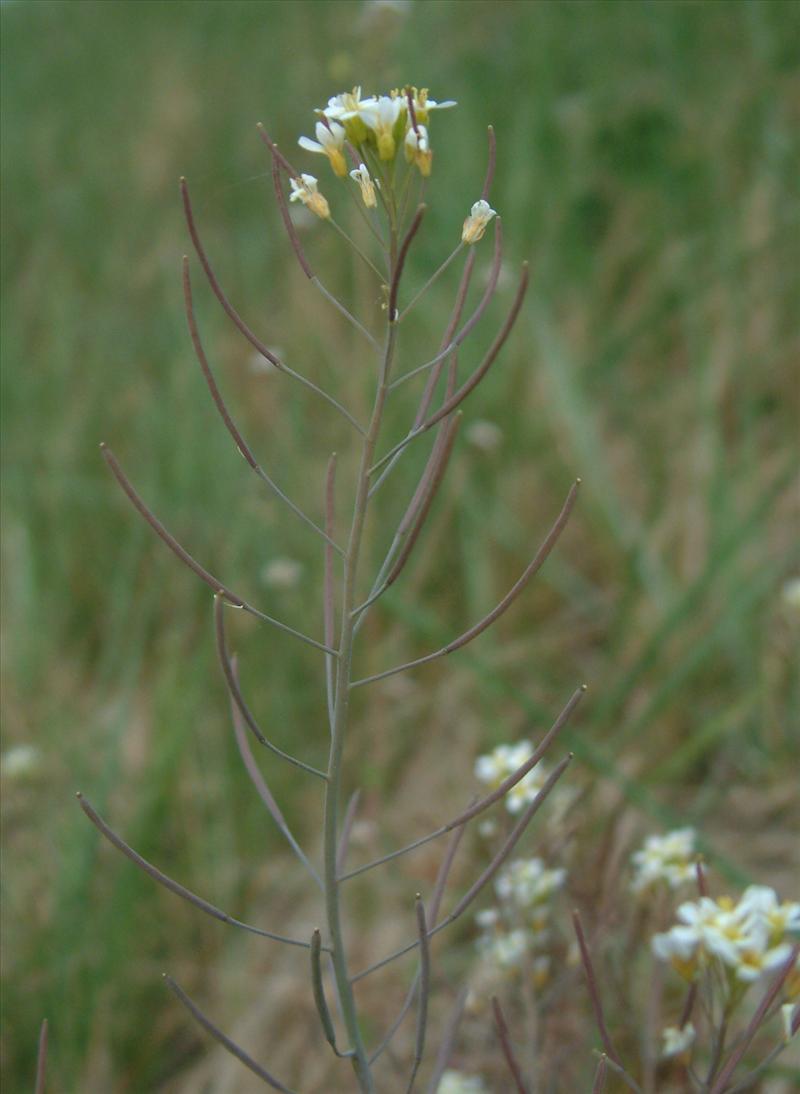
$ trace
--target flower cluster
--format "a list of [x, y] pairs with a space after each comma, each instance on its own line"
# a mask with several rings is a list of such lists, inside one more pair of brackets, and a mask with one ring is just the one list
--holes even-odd
[[[531, 757], [534, 751], [530, 742], [523, 740], [514, 745], [500, 745], [491, 752], [477, 758], [474, 769], [475, 777], [492, 790], [496, 789]], [[508, 811], [515, 814], [520, 812], [531, 802], [541, 789], [546, 779], [546, 773], [539, 763], [505, 795], [505, 801]]]
[[[326, 156], [335, 175], [342, 178], [348, 175], [348, 157], [354, 162], [349, 175], [359, 187], [364, 204], [370, 209], [377, 206], [376, 187], [380, 188], [380, 176], [384, 167], [394, 162], [399, 149], [403, 149], [405, 161], [417, 168], [421, 176], [426, 177], [431, 173], [433, 152], [430, 146], [428, 129], [430, 114], [434, 111], [456, 106], [455, 101], [438, 102], [429, 98], [427, 89], [409, 87], [384, 94], [363, 98], [360, 86], [330, 98], [326, 107], [316, 111], [315, 140], [302, 135], [298, 142], [306, 151]], [[325, 219], [329, 214], [318, 199], [322, 198], [317, 189], [317, 178], [304, 174], [299, 176], [292, 197], [308, 205], [314, 213]], [[471, 230], [477, 240], [483, 233], [484, 223]], [[485, 212], [481, 208], [480, 215], [487, 219]]]
[[696, 1039], [696, 1031], [693, 1023], [689, 1022], [680, 1028], [671, 1026], [663, 1029], [662, 1034], [662, 1057], [668, 1058], [681, 1056], [689, 1052]]
[[[727, 897], [716, 899], [702, 897], [699, 901], [682, 903], [676, 912], [679, 923], [666, 932], [655, 935], [652, 941], [653, 951], [658, 958], [669, 962], [686, 980], [694, 980], [703, 969], [715, 964], [726, 971], [730, 985], [751, 983], [764, 973], [778, 969], [789, 958], [792, 947], [790, 936], [800, 934], [800, 902], [780, 902], [773, 889], [763, 886], [750, 886], [737, 903]], [[790, 994], [800, 992], [800, 969], [788, 987]]]
[[504, 971], [519, 967], [526, 960], [530, 960], [535, 986], [540, 987], [548, 980], [550, 968], [551, 921], [553, 896], [564, 884], [566, 871], [562, 869], [548, 869], [539, 858], [512, 861], [499, 876], [495, 884], [498, 906], [480, 912], [475, 919], [482, 931], [478, 945], [485, 959], [495, 967]]
[[455, 101], [436, 102], [428, 97], [428, 90], [411, 87], [392, 90], [389, 94], [362, 98], [360, 86], [351, 91], [331, 97], [326, 108], [317, 110], [319, 120], [315, 129], [317, 141], [301, 136], [299, 143], [304, 149], [328, 156], [335, 174], [342, 178], [347, 172], [345, 153], [346, 141], [359, 153], [376, 154], [380, 161], [389, 162], [394, 160], [399, 147], [403, 146], [406, 162], [415, 164], [424, 177], [430, 174], [432, 158], [427, 129], [431, 112], [456, 106]]
[[651, 836], [646, 839], [644, 847], [633, 855], [631, 860], [635, 871], [632, 887], [635, 892], [639, 892], [660, 881], [664, 881], [672, 888], [677, 888], [682, 884], [693, 879], [694, 875], [695, 845], [695, 831], [691, 827], [670, 832], [663, 836]]

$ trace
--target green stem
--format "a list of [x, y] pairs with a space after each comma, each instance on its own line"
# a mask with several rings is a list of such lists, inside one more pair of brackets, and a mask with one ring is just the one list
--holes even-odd
[[[369, 474], [381, 425], [397, 338], [397, 324], [389, 322], [388, 329], [371, 419], [363, 444], [357, 482], [352, 524], [345, 554], [342, 599], [342, 618], [336, 679], [336, 689], [325, 801], [324, 834], [324, 878], [326, 910], [334, 976], [340, 997], [343, 1017], [353, 1053], [353, 1064], [361, 1091], [365, 1094], [374, 1094], [375, 1089], [359, 1025], [352, 984], [349, 976], [342, 928], [337, 859], [339, 815], [344, 747], [349, 714], [355, 622], [353, 610], [356, 605], [356, 578], [369, 497]], [[393, 260], [396, 253], [396, 233], [392, 230], [390, 252]]]

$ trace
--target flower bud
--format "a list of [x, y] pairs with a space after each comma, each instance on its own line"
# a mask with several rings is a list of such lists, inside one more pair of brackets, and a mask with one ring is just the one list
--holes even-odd
[[302, 174], [299, 178], [290, 178], [292, 190], [289, 201], [299, 201], [313, 213], [322, 219], [330, 218], [330, 211], [328, 203], [324, 196], [318, 191], [316, 178], [308, 174]]
[[350, 172], [350, 177], [359, 185], [364, 203], [367, 208], [375, 208], [377, 205], [377, 198], [374, 184], [372, 179], [365, 164], [361, 163], [359, 168]]
[[473, 244], [479, 241], [483, 236], [487, 225], [496, 213], [483, 198], [473, 204], [470, 214], [464, 222], [462, 233], [462, 241], [467, 244]]

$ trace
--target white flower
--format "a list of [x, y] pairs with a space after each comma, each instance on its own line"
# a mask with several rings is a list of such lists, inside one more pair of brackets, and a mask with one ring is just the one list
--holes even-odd
[[675, 926], [667, 932], [656, 934], [651, 941], [651, 945], [654, 955], [662, 960], [669, 961], [684, 975], [691, 977], [694, 967], [694, 958], [701, 941], [700, 933], [692, 927], [686, 926]]
[[395, 128], [406, 110], [405, 99], [399, 95], [394, 96], [383, 96], [360, 104], [359, 117], [375, 137], [379, 158], [388, 162], [394, 158], [396, 150], [396, 137]]
[[411, 0], [366, 0], [365, 7], [365, 13], [367, 16], [367, 22], [371, 22], [377, 16], [381, 16], [384, 12], [399, 16], [403, 16], [408, 14], [411, 8]]
[[262, 580], [265, 585], [274, 588], [288, 589], [297, 586], [302, 576], [303, 566], [299, 561], [289, 558], [275, 558], [265, 565], [262, 571]]
[[452, 108], [457, 105], [456, 101], [451, 100], [440, 102], [436, 102], [428, 97], [428, 88], [423, 88], [418, 91], [416, 88], [412, 88], [411, 92], [414, 108], [414, 112], [418, 122], [424, 124], [428, 122], [430, 111]]
[[[478, 780], [495, 789], [529, 759], [533, 753], [533, 749], [529, 741], [522, 741], [513, 746], [501, 745], [488, 754], [479, 757], [475, 764], [474, 772]], [[519, 813], [533, 800], [545, 781], [545, 774], [538, 764], [516, 784], [505, 796], [506, 807], [510, 813]]]
[[411, 126], [406, 134], [404, 147], [406, 162], [415, 164], [423, 177], [427, 177], [431, 174], [432, 152], [429, 145], [427, 127], [419, 123], [415, 129]]
[[360, 187], [362, 198], [366, 207], [374, 209], [377, 205], [377, 197], [374, 183], [365, 164], [361, 163], [359, 168], [351, 171], [350, 176]]
[[322, 220], [330, 217], [330, 209], [327, 201], [318, 190], [318, 180], [313, 176], [303, 173], [299, 179], [291, 177], [290, 182], [292, 189], [290, 201], [299, 201]]
[[786, 933], [800, 933], [800, 902], [786, 902], [780, 903], [774, 890], [765, 886], [749, 886], [739, 901], [737, 908], [741, 915], [763, 922], [769, 931], [770, 937], [773, 941], [780, 941]]
[[437, 1088], [437, 1094], [488, 1094], [488, 1090], [479, 1077], [469, 1076], [457, 1071], [448, 1069], [443, 1073]]
[[632, 855], [632, 862], [637, 871], [632, 883], [633, 891], [641, 891], [655, 882], [663, 880], [672, 888], [676, 888], [685, 881], [691, 880], [694, 875], [694, 866], [695, 832], [691, 827], [670, 832], [663, 836], [651, 836], [646, 839], [643, 849]]
[[737, 904], [727, 896], [714, 900], [706, 896], [695, 902], [687, 902], [679, 906], [677, 916], [681, 924], [653, 938], [652, 947], [657, 957], [670, 961], [681, 974], [690, 980], [702, 964], [715, 960], [722, 963], [739, 981], [751, 982], [763, 975], [779, 968], [790, 957], [791, 945], [785, 938], [786, 932], [795, 930], [800, 919], [800, 906], [794, 902], [779, 903], [773, 890], [759, 886], [750, 886]]
[[776, 971], [785, 964], [791, 953], [792, 948], [788, 941], [768, 948], [759, 945], [749, 948], [745, 945], [737, 956], [737, 960], [735, 964], [735, 972], [738, 979], [747, 982], [752, 982], [764, 974]]
[[485, 199], [481, 199], [472, 205], [470, 214], [464, 221], [462, 232], [462, 241], [466, 244], [473, 244], [477, 242], [483, 237], [486, 227], [491, 219], [496, 215], [496, 211], [492, 209]]
[[466, 432], [466, 440], [477, 449], [487, 452], [491, 452], [497, 449], [502, 442], [503, 434], [499, 426], [488, 420], [477, 420], [470, 425]]
[[29, 745], [18, 745], [7, 750], [0, 758], [0, 770], [5, 777], [11, 779], [26, 777], [35, 771], [40, 762], [40, 754], [38, 749]]
[[316, 123], [315, 132], [318, 140], [314, 141], [302, 135], [297, 143], [306, 150], [327, 156], [336, 175], [343, 178], [346, 174], [347, 169], [344, 151], [345, 128], [336, 121], [325, 122], [321, 121]]
[[521, 927], [507, 932], [497, 932], [493, 934], [483, 936], [479, 941], [480, 948], [489, 962], [505, 969], [517, 968], [530, 948], [531, 940], [530, 933]]
[[475, 922], [482, 930], [487, 931], [494, 929], [498, 925], [499, 919], [499, 912], [493, 908], [485, 909], [477, 913], [475, 917]]
[[695, 1028], [690, 1022], [680, 1029], [676, 1027], [666, 1027], [662, 1032], [663, 1044], [662, 1057], [666, 1058], [680, 1055], [687, 1051], [694, 1042], [696, 1034]]
[[515, 860], [502, 872], [495, 885], [498, 896], [502, 899], [513, 901], [518, 908], [525, 909], [548, 900], [556, 890], [562, 887], [566, 876], [566, 869], [546, 869], [540, 857], [527, 860]]
[[785, 582], [782, 588], [781, 594], [784, 604], [788, 607], [796, 611], [800, 611], [800, 576], [789, 579]]
[[328, 118], [342, 121], [357, 116], [364, 105], [375, 103], [375, 96], [363, 101], [361, 95], [361, 86], [356, 86], [349, 92], [345, 92], [330, 98], [326, 108], [317, 112], [323, 114]]

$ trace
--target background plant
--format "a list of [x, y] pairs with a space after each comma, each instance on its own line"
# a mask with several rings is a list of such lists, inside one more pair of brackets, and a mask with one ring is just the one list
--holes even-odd
[[[196, 994], [224, 1001], [219, 1022], [269, 1021], [290, 1056], [295, 1046], [280, 1017], [293, 995], [261, 995], [265, 970], [243, 964], [241, 949], [106, 854], [99, 870], [96, 841], [70, 799], [75, 786], [107, 786], [129, 839], [189, 885], [250, 908], [294, 903], [292, 867], [244, 879], [236, 865], [253, 845], [277, 855], [257, 803], [246, 799], [235, 744], [219, 730], [223, 693], [208, 640], [205, 600], [110, 493], [93, 441], [112, 434], [127, 465], [139, 453], [137, 486], [216, 571], [249, 579], [277, 557], [304, 565], [301, 589], [275, 592], [282, 605], [310, 614], [319, 559], [304, 549], [305, 536], [265, 508], [215, 421], [187, 345], [174, 259], [185, 248], [173, 180], [187, 173], [224, 281], [247, 314], [280, 314], [274, 341], [330, 362], [350, 350], [347, 328], [332, 316], [321, 337], [306, 327], [302, 274], [279, 265], [280, 222], [264, 210], [263, 164], [247, 133], [257, 104], [282, 124], [275, 137], [287, 149], [305, 128], [305, 106], [338, 85], [399, 83], [409, 74], [460, 101], [436, 184], [445, 188], [474, 170], [474, 120], [504, 132], [494, 202], [534, 272], [521, 342], [483, 387], [481, 416], [504, 424], [499, 449], [472, 448], [470, 472], [443, 501], [450, 553], [432, 552], [408, 578], [432, 595], [440, 624], [387, 597], [376, 652], [400, 618], [412, 629], [405, 654], [421, 653], [472, 620], [524, 563], [533, 516], [557, 506], [560, 483], [575, 468], [588, 480], [572, 537], [514, 616], [443, 684], [405, 691], [403, 717], [432, 727], [421, 754], [410, 755], [403, 731], [362, 751], [367, 813], [390, 765], [403, 825], [428, 819], [423, 797], [455, 800], [478, 752], [534, 732], [576, 678], [604, 681], [568, 743], [592, 781], [583, 806], [595, 835], [578, 876], [587, 897], [603, 882], [598, 914], [612, 917], [613, 865], [645, 816], [698, 824], [721, 867], [742, 873], [777, 886], [793, 864], [797, 694], [788, 656], [798, 627], [780, 591], [796, 567], [791, 469], [796, 458], [791, 363], [796, 345], [792, 118], [797, 52], [796, 12], [788, 5], [414, 5], [406, 19], [370, 24], [359, 5], [148, 5], [36, 5], [3, 5], [6, 209], [4, 359], [4, 747], [35, 745], [39, 768], [3, 782], [6, 864], [3, 1069], [16, 1085], [29, 1084], [41, 1015], [61, 1013], [50, 1062], [67, 1087], [139, 1089], [198, 1080], [193, 1063], [229, 1083], [226, 1067], [174, 1022], [157, 980], [168, 950]], [[302, 399], [287, 407], [202, 299], [206, 341], [249, 438], [264, 429], [292, 488], [319, 474], [333, 443]], [[309, 714], [303, 682], [313, 660], [284, 647], [265, 657], [254, 635], [241, 634], [242, 666], [254, 707], [276, 709], [276, 724], [300, 724]], [[464, 217], [461, 207], [430, 221], [409, 276], [443, 250]], [[298, 833], [316, 823], [291, 776], [285, 789]], [[361, 276], [321, 245], [320, 268], [343, 285]], [[398, 698], [387, 685], [364, 712], [364, 734]], [[495, 1059], [482, 1025], [467, 1026], [477, 1061]], [[460, 746], [441, 757], [431, 745], [457, 720]], [[444, 592], [443, 573], [465, 578], [459, 602]], [[299, 431], [309, 440], [308, 463], [291, 459]], [[357, 374], [346, 373], [355, 401], [362, 397]], [[568, 1032], [592, 1029], [577, 1012]]]

